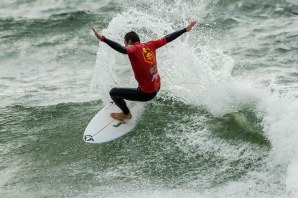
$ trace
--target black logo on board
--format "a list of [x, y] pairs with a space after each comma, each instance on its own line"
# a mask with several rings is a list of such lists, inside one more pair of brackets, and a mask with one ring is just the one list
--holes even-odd
[[84, 140], [85, 138], [86, 143], [88, 141], [94, 141], [93, 137], [90, 135], [85, 135]]
[[118, 127], [123, 124], [126, 124], [126, 122], [122, 121], [120, 122], [117, 124], [112, 126], [117, 127]]

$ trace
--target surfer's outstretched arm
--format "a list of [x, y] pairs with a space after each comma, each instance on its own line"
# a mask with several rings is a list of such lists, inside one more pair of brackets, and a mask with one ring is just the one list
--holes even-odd
[[96, 36], [100, 41], [104, 42], [110, 46], [110, 47], [119, 52], [125, 54], [127, 54], [127, 52], [126, 48], [121, 45], [120, 44], [116, 42], [106, 38], [102, 35], [97, 32], [93, 27], [92, 29], [94, 32]]
[[116, 42], [111, 40], [104, 37], [104, 39], [102, 41], [109, 45], [110, 47], [119, 52], [125, 54], [127, 54], [127, 52], [126, 48], [121, 45], [120, 44]]
[[167, 40], [167, 44], [168, 43], [174, 40], [180, 36], [184, 33], [186, 32], [186, 28], [183, 28], [183, 29], [176, 31], [165, 36], [165, 39]]
[[167, 39], [167, 43], [168, 43], [174, 40], [183, 34], [183, 33], [191, 31], [192, 27], [196, 24], [196, 21], [192, 21], [187, 27], [172, 33], [165, 36], [166, 41]]

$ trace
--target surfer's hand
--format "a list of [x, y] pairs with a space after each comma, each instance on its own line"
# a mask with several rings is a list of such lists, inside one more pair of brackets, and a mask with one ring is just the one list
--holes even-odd
[[186, 28], [187, 33], [188, 32], [191, 31], [193, 27], [196, 23], [196, 21], [192, 21]]
[[102, 41], [104, 38], [104, 36], [100, 34], [93, 28], [92, 29], [95, 35], [98, 39]]

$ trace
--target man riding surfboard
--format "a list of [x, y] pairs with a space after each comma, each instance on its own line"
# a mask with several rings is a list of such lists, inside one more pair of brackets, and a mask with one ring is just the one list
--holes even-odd
[[110, 95], [115, 104], [123, 111], [119, 113], [111, 113], [111, 117], [117, 120], [131, 119], [132, 115], [126, 104], [125, 100], [136, 101], [141, 101], [143, 102], [151, 100], [156, 96], [160, 88], [160, 77], [158, 73], [156, 57], [156, 50], [161, 47], [174, 40], [183, 34], [183, 33], [191, 31], [193, 27], [196, 23], [196, 21], [192, 21], [191, 23], [184, 28], [167, 35], [159, 40], [154, 40], [147, 42], [141, 44], [140, 39], [137, 33], [133, 31], [127, 33], [124, 38], [125, 47], [116, 42], [109, 39], [99, 33], [93, 28], [92, 29], [96, 36], [99, 40], [106, 43], [112, 48], [120, 53], [127, 54], [131, 64], [134, 74], [135, 78], [138, 83], [138, 88], [111, 88]]

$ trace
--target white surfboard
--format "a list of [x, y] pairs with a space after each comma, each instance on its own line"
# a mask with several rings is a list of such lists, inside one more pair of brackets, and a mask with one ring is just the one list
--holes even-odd
[[83, 140], [88, 143], [102, 143], [110, 141], [120, 137], [129, 132], [134, 128], [137, 122], [137, 119], [140, 115], [143, 109], [144, 105], [140, 103], [128, 101], [127, 104], [132, 114], [132, 118], [128, 120], [120, 121], [113, 119], [110, 115], [110, 113], [117, 112], [122, 112], [113, 102], [110, 103], [102, 109], [95, 115], [86, 128], [84, 133]]

